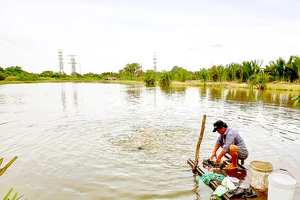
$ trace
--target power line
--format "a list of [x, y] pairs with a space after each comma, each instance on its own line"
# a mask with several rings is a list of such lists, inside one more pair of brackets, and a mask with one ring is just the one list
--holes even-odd
[[38, 56], [36, 54], [29, 52], [23, 50], [14, 46], [9, 45], [6, 43], [4, 43], [0, 41], [1, 46], [3, 46], [16, 50], [29, 55], [34, 56]]
[[[3, 46], [28, 54], [34, 56], [41, 56], [51, 60], [54, 60], [54, 58], [47, 56], [44, 55], [39, 51], [32, 48], [28, 47], [28, 42], [25, 40], [28, 40], [20, 36], [13, 36], [13, 33], [11, 33], [2, 29], [1, 31], [0, 29], [0, 41], [2, 41], [0, 44]], [[26, 42], [27, 44], [27, 45], [25, 44]]]

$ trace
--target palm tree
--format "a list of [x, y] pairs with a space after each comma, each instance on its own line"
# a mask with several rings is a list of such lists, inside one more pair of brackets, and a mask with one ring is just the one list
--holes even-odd
[[185, 82], [187, 80], [188, 72], [186, 69], [180, 69], [176, 74], [176, 78], [178, 81]]
[[163, 71], [160, 75], [159, 85], [160, 84], [162, 86], [169, 86], [171, 81], [172, 76], [172, 72]]
[[208, 81], [209, 75], [209, 71], [206, 69], [204, 68], [200, 70], [200, 78], [203, 79], [204, 83], [205, 86], [206, 84], [207, 79]]
[[290, 56], [290, 58], [286, 64], [287, 66], [288, 75], [289, 75], [288, 77], [290, 82], [294, 82], [293, 81], [298, 79], [300, 76], [300, 58], [297, 56]]
[[243, 65], [236, 63], [232, 63], [228, 65], [227, 65], [229, 80], [232, 81], [237, 81], [241, 76], [240, 77], [241, 67]]
[[251, 61], [244, 61], [242, 64], [242, 69], [241, 67], [243, 75], [242, 78], [243, 78], [242, 81], [248, 81], [251, 76], [260, 72], [260, 68], [262, 64], [263, 61], [253, 60]]
[[145, 74], [144, 80], [146, 84], [146, 86], [155, 86], [156, 84], [156, 73], [152, 70], [147, 70]]
[[217, 65], [215, 65], [210, 69], [211, 73], [211, 77], [213, 81], [217, 81], [221, 82], [222, 80], [222, 76], [224, 72], [224, 66], [222, 65], [215, 66]]
[[284, 59], [280, 57], [280, 58], [275, 61], [271, 61], [270, 60], [269, 65], [266, 66], [266, 71], [267, 71], [274, 76], [274, 80], [277, 81], [286, 81], [287, 79], [286, 63]]
[[266, 83], [268, 83], [270, 79], [270, 75], [268, 75], [268, 74], [263, 71], [265, 70], [260, 70], [259, 72], [252, 75], [249, 79], [250, 88], [251, 87], [256, 87], [258, 89], [262, 90], [266, 89]]

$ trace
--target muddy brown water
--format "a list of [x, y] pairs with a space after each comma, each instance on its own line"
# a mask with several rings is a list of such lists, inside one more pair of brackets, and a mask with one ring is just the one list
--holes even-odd
[[[244, 89], [201, 88], [191, 87], [173, 89], [149, 88], [139, 85], [104, 84], [94, 83], [44, 83], [37, 84], [0, 85], [0, 120], [1, 140], [0, 151], [4, 161], [2, 166], [15, 156], [19, 157], [15, 162], [0, 178], [0, 197], [5, 195], [11, 187], [30, 200], [42, 199], [71, 200], [81, 199], [88, 200], [111, 199], [209, 199], [212, 191], [204, 184], [196, 181], [187, 162], [187, 158], [194, 158], [203, 115], [207, 115], [205, 131], [201, 146], [200, 157], [210, 157], [217, 134], [212, 132], [214, 122], [219, 119], [223, 120], [232, 128], [238, 131], [244, 139], [250, 154], [245, 164], [249, 165], [251, 161], [258, 160], [272, 163], [274, 169], [285, 168], [300, 182], [300, 106], [294, 107], [292, 99], [298, 92], [259, 91]], [[299, 185], [296, 190], [295, 199], [300, 199], [300, 190]]]

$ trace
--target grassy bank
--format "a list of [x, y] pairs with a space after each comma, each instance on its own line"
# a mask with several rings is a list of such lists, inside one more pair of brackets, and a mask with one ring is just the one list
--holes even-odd
[[[128, 80], [99, 80], [77, 79], [65, 79], [67, 80], [61, 79], [47, 79], [49, 80], [27, 81], [0, 81], [0, 84], [14, 84], [35, 83], [61, 83], [65, 82], [84, 83], [105, 83], [126, 84], [138, 84], [142, 85], [146, 84], [142, 81]], [[212, 87], [233, 88], [244, 88], [246, 89], [250, 87], [247, 83], [227, 82], [208, 82], [204, 83], [203, 81], [194, 80], [192, 81], [181, 82], [177, 81], [172, 81], [170, 86], [173, 87], [201, 87], [205, 85], [207, 86], [205, 87]], [[266, 89], [269, 90], [296, 91], [300, 91], [300, 84], [284, 82], [271, 82], [273, 83], [269, 83], [265, 84], [267, 85]]]

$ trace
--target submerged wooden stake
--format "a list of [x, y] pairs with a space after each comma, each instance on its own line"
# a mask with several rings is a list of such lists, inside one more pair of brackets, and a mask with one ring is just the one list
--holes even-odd
[[206, 115], [204, 115], [203, 114], [202, 125], [198, 141], [196, 148], [196, 152], [194, 166], [192, 170], [194, 174], [195, 173], [196, 173], [197, 170], [196, 169], [198, 165], [199, 156], [200, 152], [200, 147], [203, 137], [205, 126], [206, 119]]

